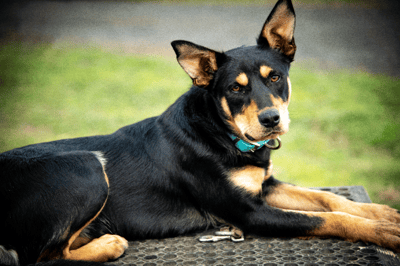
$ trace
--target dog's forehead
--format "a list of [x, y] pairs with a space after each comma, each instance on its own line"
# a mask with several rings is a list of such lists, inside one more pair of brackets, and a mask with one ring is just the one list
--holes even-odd
[[278, 52], [272, 49], [263, 49], [257, 46], [244, 46], [237, 48], [233, 49], [226, 52], [225, 53], [231, 60], [232, 67], [236, 66], [244, 71], [252, 71], [254, 68], [259, 69], [260, 66], [264, 65], [269, 67], [274, 70], [282, 72], [288, 72], [290, 64], [291, 63]]

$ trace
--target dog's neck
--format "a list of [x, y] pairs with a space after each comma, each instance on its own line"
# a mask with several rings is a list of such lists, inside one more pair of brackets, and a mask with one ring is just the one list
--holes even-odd
[[[236, 148], [240, 150], [242, 152], [253, 152], [261, 148], [267, 144], [271, 139], [266, 140], [252, 143], [248, 142], [245, 141], [241, 139], [233, 134], [228, 133], [229, 137], [232, 139], [235, 144]], [[267, 147], [269, 148], [272, 146], [268, 145]]]

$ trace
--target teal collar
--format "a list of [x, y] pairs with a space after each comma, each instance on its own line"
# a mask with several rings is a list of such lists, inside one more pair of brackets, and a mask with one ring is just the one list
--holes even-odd
[[272, 141], [272, 139], [270, 139], [253, 143], [251, 143], [247, 142], [232, 134], [229, 134], [228, 132], [229, 137], [234, 141], [235, 145], [240, 151], [245, 152], [253, 152], [257, 150], [263, 148], [261, 147], [266, 146], [267, 148], [275, 150], [280, 148], [281, 146], [281, 140], [278, 138], [276, 139], [278, 143], [278, 146], [273, 146], [268, 144], [269, 141]]

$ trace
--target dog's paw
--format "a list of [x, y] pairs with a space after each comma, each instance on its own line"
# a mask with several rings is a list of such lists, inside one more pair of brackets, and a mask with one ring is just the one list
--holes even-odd
[[105, 262], [110, 260], [114, 260], [122, 256], [125, 251], [128, 247], [128, 241], [124, 238], [117, 235], [106, 234], [96, 239], [95, 239], [85, 246], [78, 250], [84, 251], [88, 256], [83, 259], [84, 260], [100, 262]]
[[355, 242], [360, 241], [373, 243], [382, 246], [382, 247], [391, 249], [396, 252], [400, 252], [400, 224], [398, 223], [391, 222], [385, 219], [370, 219], [342, 212], [309, 212], [309, 216], [318, 216], [322, 219], [323, 223], [314, 229], [307, 232], [307, 235], [315, 236], [330, 237], [335, 236], [351, 242]]
[[359, 209], [361, 215], [360, 216], [370, 219], [377, 220], [384, 219], [391, 222], [396, 223], [400, 223], [400, 211], [397, 210], [386, 205], [378, 204], [374, 204], [358, 203], [357, 206]]
[[64, 252], [64, 256], [63, 259], [72, 260], [78, 260], [100, 262], [106, 262], [110, 260], [114, 260], [120, 257], [125, 251], [128, 247], [128, 242], [125, 238], [115, 235], [107, 234], [95, 239], [83, 246], [75, 250], [71, 250], [70, 252]]
[[384, 219], [380, 220], [373, 221], [375, 222], [375, 223], [373, 235], [372, 237], [373, 241], [369, 241], [374, 243], [383, 247], [388, 248], [392, 250], [397, 253], [400, 253], [400, 226], [399, 224], [390, 222]]
[[362, 241], [367, 243], [369, 242], [392, 250], [396, 252], [396, 253], [400, 252], [400, 224], [390, 222], [384, 219], [378, 220], [374, 220], [362, 218], [361, 217], [351, 216], [346, 222], [342, 224], [344, 230], [339, 230], [340, 234], [338, 236], [342, 237], [346, 240], [352, 242]]
[[103, 249], [108, 259], [106, 260], [113, 260], [118, 258], [123, 255], [123, 254], [128, 247], [128, 241], [124, 238], [120, 236], [116, 235], [105, 234], [99, 238], [98, 238], [101, 249]]

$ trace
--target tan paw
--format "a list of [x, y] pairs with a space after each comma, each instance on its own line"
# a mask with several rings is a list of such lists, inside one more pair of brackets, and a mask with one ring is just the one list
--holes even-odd
[[381, 246], [391, 249], [396, 253], [400, 253], [400, 225], [395, 223], [390, 222], [386, 220], [382, 219], [382, 220], [375, 221], [376, 225], [375, 226], [375, 232], [374, 240], [376, 241], [370, 241]]
[[99, 238], [95, 239], [83, 246], [75, 250], [71, 250], [70, 252], [64, 252], [64, 259], [75, 260], [79, 260], [99, 262], [104, 262], [116, 259], [120, 257], [125, 251], [128, 247], [128, 242], [125, 238], [115, 235], [106, 234]]
[[329, 226], [330, 225], [337, 226], [338, 231], [339, 232], [338, 236], [352, 242], [360, 241], [373, 243], [382, 247], [391, 249], [396, 252], [400, 252], [400, 224], [395, 223], [385, 220], [386, 219], [376, 220], [368, 219], [350, 215], [351, 216], [342, 215], [343, 221], [330, 219], [325, 221], [330, 222]]
[[362, 216], [366, 218], [377, 220], [384, 219], [391, 222], [396, 223], [400, 223], [400, 212], [397, 210], [386, 205], [378, 204], [372, 204], [374, 203], [368, 204], [358, 203], [360, 210], [363, 214]]
[[105, 255], [107, 255], [107, 260], [113, 260], [119, 258], [125, 251], [128, 247], [128, 241], [124, 238], [120, 236], [116, 235], [114, 235], [106, 234], [97, 239], [96, 239], [91, 242], [98, 240], [99, 249], [102, 249]]

